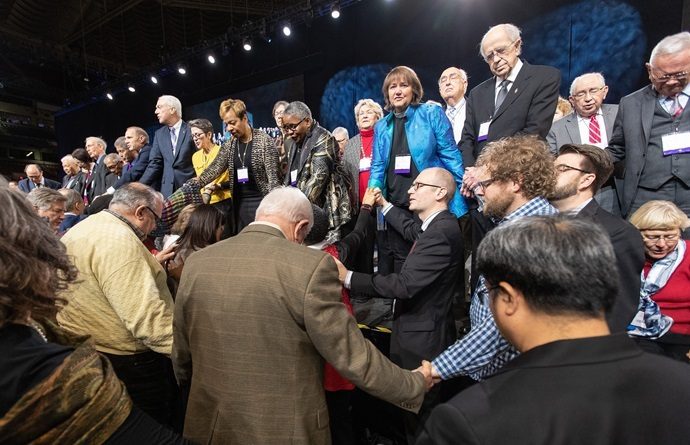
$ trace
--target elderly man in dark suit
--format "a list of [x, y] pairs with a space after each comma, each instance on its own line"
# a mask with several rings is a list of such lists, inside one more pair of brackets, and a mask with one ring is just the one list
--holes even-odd
[[625, 162], [624, 182], [621, 199], [621, 212], [624, 217], [631, 215], [643, 204], [650, 200], [668, 200], [674, 202], [681, 210], [690, 215], [690, 112], [687, 108], [690, 91], [690, 32], [682, 32], [663, 39], [653, 48], [647, 68], [651, 84], [621, 99], [619, 109], [608, 148], [616, 161]]
[[166, 198], [195, 175], [192, 163], [192, 155], [196, 150], [191, 137], [191, 133], [186, 122], [182, 120], [182, 104], [175, 96], [165, 95], [159, 98], [156, 105], [155, 113], [162, 127], [155, 132], [154, 138], [149, 159], [146, 170], [138, 182], [154, 187], [160, 182], [160, 191]]
[[[603, 104], [608, 91], [608, 87], [603, 76], [599, 73], [586, 73], [574, 79], [571, 85], [569, 99], [574, 111], [553, 124], [547, 138], [551, 151], [557, 155], [560, 147], [566, 144], [589, 144], [605, 149], [608, 145], [609, 138], [612, 132], [613, 126], [619, 105]], [[602, 208], [615, 215], [620, 215], [620, 207], [613, 176], [607, 182], [602, 185], [596, 195], [597, 201]]]
[[36, 188], [45, 187], [56, 190], [62, 187], [59, 182], [44, 177], [42, 168], [37, 164], [28, 164], [24, 170], [28, 178], [23, 179], [18, 182], [18, 188], [23, 192], [27, 193]]
[[625, 332], [637, 311], [640, 295], [640, 275], [645, 261], [643, 241], [638, 230], [630, 223], [600, 207], [595, 193], [613, 172], [613, 165], [608, 152], [592, 145], [574, 144], [566, 144], [560, 147], [559, 155], [555, 162], [556, 166], [557, 183], [551, 198], [552, 204], [562, 213], [576, 214], [601, 225], [608, 234], [613, 245], [620, 281], [619, 292], [607, 317], [609, 328], [612, 332]]
[[468, 389], [436, 408], [425, 425], [425, 430], [417, 444], [567, 444], [578, 443], [600, 445], [614, 443], [653, 444], [686, 443], [690, 434], [690, 425], [683, 413], [690, 411], [690, 383], [687, 365], [641, 351], [625, 333], [609, 335], [604, 313], [610, 308], [617, 293], [617, 275], [614, 252], [607, 235], [602, 228], [586, 220], [534, 217], [519, 220], [499, 227], [486, 236], [479, 248], [479, 269], [486, 278], [490, 291], [488, 301], [501, 332], [522, 353], [495, 376]]
[[105, 193], [108, 188], [110, 179], [106, 176], [111, 175], [104, 161], [106, 154], [107, 145], [106, 141], [99, 137], [93, 136], [85, 138], [85, 148], [90, 158], [94, 161], [91, 165], [91, 170], [87, 175], [84, 188], [85, 193], [89, 203], [93, 202], [95, 198]]
[[[457, 186], [453, 177], [447, 170], [437, 167], [423, 170], [414, 180], [408, 192], [410, 205], [408, 209], [419, 218], [414, 218], [407, 213], [389, 203], [379, 194], [378, 201], [382, 206], [389, 225], [413, 245], [399, 273], [376, 275], [349, 271], [339, 262], [340, 277], [346, 287], [360, 294], [395, 299], [390, 354], [392, 361], [407, 369], [414, 369], [424, 360], [430, 360], [439, 354], [457, 339], [452, 307], [454, 294], [461, 293], [462, 282], [457, 278], [463, 262], [463, 245], [461, 233], [455, 216], [449, 212], [448, 207]], [[439, 392], [436, 388], [426, 398], [418, 419], [411, 416], [405, 417], [408, 440], [413, 441], [419, 427], [438, 400]]]
[[276, 444], [304, 444], [317, 445], [330, 443], [329, 424], [323, 386], [324, 359], [342, 375], [367, 392], [408, 410], [418, 411], [424, 394], [425, 384], [430, 382], [430, 364], [426, 364], [417, 372], [404, 371], [391, 363], [369, 342], [365, 340], [341, 301], [341, 290], [336, 267], [330, 255], [300, 246], [313, 224], [312, 206], [302, 192], [294, 188], [282, 187], [269, 192], [257, 210], [256, 219], [239, 234], [193, 254], [186, 261], [175, 303], [173, 361], [177, 378], [183, 387], [190, 386], [184, 430], [185, 437], [199, 443]]
[[[134, 154], [134, 160], [129, 163], [125, 168], [121, 176], [113, 186], [108, 189], [108, 193], [112, 193], [117, 189], [130, 182], [138, 182], [146, 170], [148, 165], [151, 148], [149, 144], [149, 138], [147, 132], [143, 129], [139, 127], [128, 127], [124, 137], [129, 152]], [[159, 182], [152, 185], [154, 189], [160, 188]]]

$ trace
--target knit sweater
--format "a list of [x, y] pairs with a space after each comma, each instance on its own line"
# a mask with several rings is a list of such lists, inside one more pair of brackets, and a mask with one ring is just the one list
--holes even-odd
[[74, 333], [90, 335], [94, 339], [97, 350], [112, 354], [129, 355], [150, 350], [169, 355], [171, 351], [172, 337], [173, 301], [166, 284], [166, 274], [163, 268], [145, 247], [128, 224], [106, 211], [89, 217], [70, 230], [62, 239], [79, 272], [78, 280], [61, 295], [68, 303], [58, 314], [57, 319], [61, 326]]

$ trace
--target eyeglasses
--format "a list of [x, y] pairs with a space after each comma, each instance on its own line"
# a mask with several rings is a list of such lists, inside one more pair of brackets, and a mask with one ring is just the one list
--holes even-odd
[[556, 172], [557, 171], [563, 173], [567, 171], [572, 170], [587, 174], [590, 174], [591, 172], [575, 167], [564, 164], [559, 164], [555, 165]]
[[[656, 81], [664, 83], [672, 79], [681, 82], [687, 79], [689, 73], [685, 71], [681, 72], [671, 73], [667, 73], [652, 66], [653, 65], [648, 65], [650, 69], [650, 74]], [[658, 71], [664, 74], [657, 74]]]
[[340, 143], [348, 141], [348, 139], [347, 138], [337, 139], [336, 137], [336, 142], [340, 144]]
[[205, 135], [204, 133], [192, 133], [192, 139], [195, 140], [200, 139], [206, 136]]
[[157, 225], [161, 224], [162, 220], [155, 212], [155, 211], [148, 206], [145, 206], [146, 209], [149, 210], [154, 217], [155, 221]]
[[593, 96], [600, 92], [605, 88], [603, 87], [599, 87], [595, 88], [592, 88], [588, 90], [584, 91], [581, 91], [577, 93], [571, 96], [577, 99], [581, 99], [585, 98], [588, 94], [591, 96]]
[[477, 182], [477, 187], [481, 187], [482, 190], [485, 190], [497, 180], [495, 179], [491, 178], [486, 180]]
[[680, 234], [658, 235], [647, 235], [642, 232], [642, 236], [644, 240], [655, 244], [662, 240], [666, 243], [675, 242], [680, 238]]
[[413, 182], [411, 186], [415, 191], [418, 191], [419, 188], [424, 186], [438, 188], [445, 189], [445, 187], [437, 185], [424, 183], [420, 182]]
[[295, 124], [283, 124], [283, 128], [286, 132], [290, 132], [295, 130], [301, 123], [307, 119], [307, 117], [305, 117]]
[[512, 42], [508, 45], [501, 47], [495, 49], [482, 58], [486, 61], [484, 62], [489, 62], [493, 61], [494, 57], [498, 55], [498, 56], [502, 56], [508, 54], [515, 43], [519, 41], [519, 39]]
[[458, 73], [453, 73], [447, 76], [443, 76], [439, 79], [438, 84], [441, 85], [446, 83], [450, 81], [457, 81], [462, 79], [461, 75]]
[[357, 116], [370, 115], [375, 115], [376, 113], [374, 110], [370, 109], [363, 109], [358, 112]]

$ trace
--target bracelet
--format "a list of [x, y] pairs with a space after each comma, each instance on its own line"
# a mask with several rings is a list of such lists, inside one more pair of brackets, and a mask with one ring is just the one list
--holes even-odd
[[362, 204], [361, 207], [361, 209], [371, 212], [372, 212], [373, 209], [371, 205], [367, 204]]

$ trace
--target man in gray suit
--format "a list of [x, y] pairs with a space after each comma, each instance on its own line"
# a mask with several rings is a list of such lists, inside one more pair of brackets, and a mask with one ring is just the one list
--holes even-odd
[[645, 202], [655, 199], [672, 201], [687, 214], [690, 214], [690, 112], [686, 110], [690, 93], [688, 82], [690, 69], [690, 32], [683, 32], [663, 38], [653, 49], [649, 61], [646, 65], [651, 84], [621, 99], [608, 149], [616, 161], [623, 161], [625, 166], [624, 182], [621, 199], [621, 213], [625, 217], [633, 213]]
[[[560, 147], [566, 144], [588, 144], [597, 146], [603, 149], [607, 146], [618, 109], [618, 105], [602, 104], [608, 92], [608, 87], [602, 74], [598, 73], [586, 73], [574, 79], [571, 85], [569, 100], [574, 109], [572, 113], [555, 122], [547, 136], [547, 141], [552, 152], [557, 155]], [[613, 176], [601, 188], [595, 197], [600, 206], [614, 215], [620, 215], [620, 207]]]

